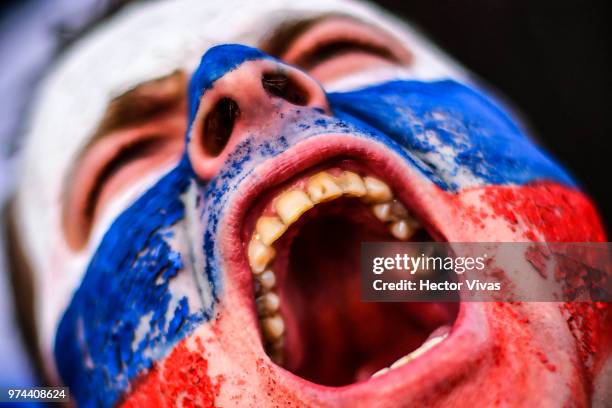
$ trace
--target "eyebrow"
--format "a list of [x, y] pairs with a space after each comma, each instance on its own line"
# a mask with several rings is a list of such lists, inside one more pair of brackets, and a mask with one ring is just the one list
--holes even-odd
[[106, 135], [116, 130], [138, 125], [169, 111], [186, 100], [187, 78], [185, 72], [178, 70], [167, 76], [144, 82], [115, 98], [108, 105], [106, 111], [101, 121], [88, 144], [90, 146]]

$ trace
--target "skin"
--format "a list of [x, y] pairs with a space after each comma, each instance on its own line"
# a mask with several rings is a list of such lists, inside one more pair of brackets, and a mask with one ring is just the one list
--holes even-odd
[[[172, 299], [187, 299], [190, 311], [212, 311], [164, 347], [155, 348], [155, 362], [132, 377], [129, 391], [111, 384], [118, 397], [110, 402], [129, 406], [177, 404], [179, 400], [205, 405], [392, 406], [419, 405], [586, 406], [610, 401], [604, 386], [609, 375], [610, 319], [608, 305], [545, 303], [462, 303], [450, 337], [425, 356], [387, 375], [345, 387], [326, 387], [302, 380], [272, 362], [264, 352], [253, 307], [252, 283], [244, 255], [243, 216], [261, 192], [339, 152], [348, 153], [384, 174], [402, 201], [409, 204], [433, 237], [451, 242], [490, 241], [606, 241], [591, 202], [573, 188], [545, 182], [527, 187], [472, 185], [450, 193], [429, 180], [386, 143], [363, 139], [357, 132], [291, 133], [286, 151], [248, 161], [240, 174], [229, 177], [228, 186], [236, 188], [215, 201], [210, 191], [221, 190], [244, 141], [251, 137], [254, 146], [278, 142], [281, 131], [290, 129], [291, 118], [297, 122], [332, 113], [326, 90], [348, 90], [395, 78], [425, 80], [449, 78], [469, 83], [467, 75], [412, 31], [377, 12], [352, 3], [319, 2], [292, 6], [279, 18], [280, 3], [269, 1], [250, 10], [248, 2], [221, 10], [185, 1], [182, 8], [168, 4], [142, 6], [128, 11], [83, 42], [62, 60], [43, 85], [25, 148], [23, 175], [15, 202], [17, 234], [33, 274], [36, 324], [43, 363], [52, 381], [59, 382], [56, 336], [62, 319], [113, 223], [182, 159], [187, 160], [190, 183], [183, 191], [184, 215], [168, 228], [175, 235], [169, 246], [187, 259], [176, 278], [169, 280], [168, 289]], [[202, 53], [218, 42], [248, 44], [272, 53], [282, 61], [259, 56], [239, 64], [188, 96], [186, 83]], [[201, 139], [203, 119], [222, 95], [231, 95], [242, 109], [240, 119], [219, 154], [209, 154]], [[267, 96], [256, 79], [266, 70], [280, 67], [297, 81], [308, 102], [301, 108], [309, 114], [297, 114], [295, 104]], [[376, 46], [384, 43], [385, 55], [359, 50], [318, 61], [310, 55], [313, 44], [346, 37]], [[275, 30], [305, 13], [319, 19], [286, 46], [275, 45]], [[210, 214], [218, 214], [222, 222], [213, 230], [214, 260], [202, 252], [204, 232], [211, 231]], [[219, 278], [201, 283], [203, 266], [212, 264]], [[158, 23], [157, 18], [174, 13], [183, 24]], [[229, 17], [227, 10], [241, 8], [249, 12]], [[200, 67], [214, 66], [211, 53]], [[117, 40], [131, 34], [123, 47], [116, 47]], [[350, 17], [321, 18], [339, 12]], [[74, 93], [64, 92], [67, 83], [74, 84]], [[557, 210], [547, 213], [539, 209], [552, 206]]]

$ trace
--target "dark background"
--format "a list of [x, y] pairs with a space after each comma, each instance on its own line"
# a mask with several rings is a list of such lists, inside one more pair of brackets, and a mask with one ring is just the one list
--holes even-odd
[[571, 171], [584, 189], [593, 197], [603, 216], [608, 233], [612, 235], [612, 116], [610, 100], [609, 29], [610, 20], [604, 10], [604, 2], [579, 1], [495, 0], [396, 1], [392, 0], [375, 0], [378, 4], [412, 21], [442, 48], [508, 98], [523, 113], [542, 144]]
[[[601, 211], [608, 230], [612, 235], [612, 193], [609, 178], [612, 174], [612, 152], [609, 97], [610, 69], [607, 56], [609, 47], [608, 19], [604, 9], [604, 2], [562, 0], [554, 2], [534, 0], [374, 0], [398, 16], [407, 18], [457, 60], [491, 85], [518, 107], [544, 146], [569, 169], [593, 198]], [[12, 0], [0, 4], [0, 12], [28, 2]], [[106, 0], [118, 8], [127, 0]]]

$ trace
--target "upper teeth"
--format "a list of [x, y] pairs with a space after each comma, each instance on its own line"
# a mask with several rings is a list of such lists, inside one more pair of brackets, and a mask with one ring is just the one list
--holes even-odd
[[343, 171], [337, 176], [324, 171], [316, 174], [308, 179], [303, 188], [295, 187], [279, 194], [273, 201], [273, 214], [263, 215], [256, 221], [253, 235], [247, 249], [247, 255], [250, 267], [256, 279], [256, 304], [263, 336], [266, 342], [266, 347], [272, 358], [278, 362], [282, 359], [281, 349], [284, 331], [284, 322], [280, 312], [280, 300], [274, 289], [276, 280], [274, 272], [268, 268], [276, 253], [272, 244], [282, 236], [290, 225], [296, 222], [300, 216], [317, 204], [343, 197], [360, 197], [365, 203], [369, 203], [376, 218], [388, 224], [389, 232], [399, 240], [409, 240], [420, 226], [399, 201], [395, 200], [390, 187], [380, 179], [369, 176], [362, 177], [355, 172]]
[[275, 250], [271, 247], [264, 244], [259, 237], [254, 237], [249, 244], [248, 249], [248, 255], [249, 261], [251, 268], [254, 273], [259, 273], [263, 272], [268, 263], [272, 260], [275, 254]]
[[256, 231], [260, 238], [263, 244], [270, 245], [284, 233], [287, 228], [287, 226], [277, 217], [262, 216], [257, 220], [256, 227]]
[[297, 189], [283, 192], [276, 200], [275, 209], [285, 225], [289, 225], [296, 221], [306, 211], [313, 207], [313, 203], [306, 193]]
[[329, 174], [321, 171], [310, 179], [307, 185], [307, 193], [314, 204], [335, 199], [339, 197], [343, 194], [343, 190], [341, 188], [336, 182], [335, 178]]
[[405, 240], [409, 238], [414, 232], [406, 220], [401, 220], [392, 223], [390, 230], [393, 235], [397, 238], [401, 240]]
[[271, 290], [274, 286], [276, 282], [276, 280], [274, 272], [270, 270], [267, 270], [260, 274], [261, 275], [256, 276], [258, 282], [261, 286], [262, 287], [262, 291], [266, 291]]
[[261, 326], [263, 330], [264, 335], [267, 339], [271, 340], [279, 338], [283, 335], [285, 327], [284, 322], [281, 316], [277, 314], [273, 316], [264, 318], [261, 322]]
[[348, 171], [344, 171], [337, 179], [339, 184], [342, 189], [344, 195], [349, 196], [361, 197], [366, 195], [367, 191], [366, 187], [361, 177], [357, 174], [353, 172]]
[[392, 200], [393, 195], [389, 186], [385, 183], [377, 178], [366, 176], [364, 180], [367, 192], [367, 201], [374, 202], [387, 202]]
[[279, 310], [278, 309], [280, 304], [280, 300], [278, 296], [273, 292], [268, 292], [261, 296], [256, 299], [257, 308], [259, 315], [271, 314]]

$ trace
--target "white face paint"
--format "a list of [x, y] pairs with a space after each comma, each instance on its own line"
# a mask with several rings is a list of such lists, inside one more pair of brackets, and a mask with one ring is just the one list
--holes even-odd
[[188, 73], [194, 69], [203, 53], [213, 45], [224, 43], [240, 43], [256, 47], [266, 35], [283, 21], [312, 18], [334, 13], [351, 16], [384, 29], [395, 35], [413, 55], [413, 64], [407, 68], [385, 68], [357, 73], [324, 84], [328, 90], [342, 90], [399, 77], [421, 79], [452, 78], [466, 81], [467, 74], [432, 45], [405, 25], [378, 10], [362, 4], [338, 0], [315, 0], [287, 2], [281, 0], [205, 2], [198, 0], [180, 0], [130, 5], [119, 15], [74, 46], [54, 68], [44, 83], [37, 99], [23, 154], [23, 169], [16, 200], [17, 226], [26, 254], [34, 272], [36, 312], [40, 343], [47, 366], [52, 370], [51, 350], [57, 324], [81, 279], [88, 263], [100, 240], [114, 218], [160, 176], [160, 170], [137, 181], [126, 191], [114, 197], [94, 227], [90, 240], [84, 249], [75, 252], [68, 247], [62, 230], [61, 209], [62, 197], [70, 171], [80, 151], [92, 137], [112, 99], [144, 82], [159, 78], [181, 69]]

